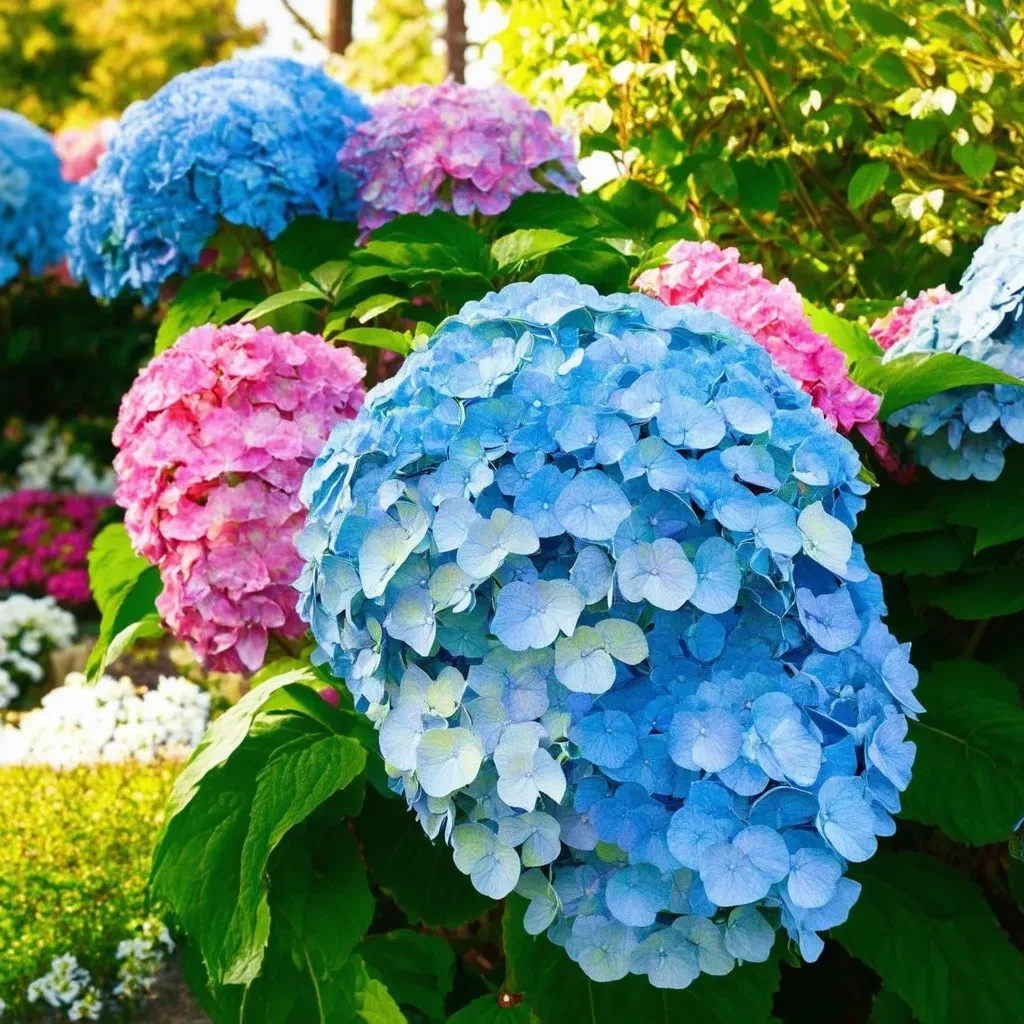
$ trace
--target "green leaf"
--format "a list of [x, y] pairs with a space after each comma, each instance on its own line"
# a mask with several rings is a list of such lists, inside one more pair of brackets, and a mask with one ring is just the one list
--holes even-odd
[[753, 1024], [770, 1021], [773, 995], [779, 984], [779, 965], [774, 957], [764, 964], [746, 964], [721, 977], [702, 975], [688, 988], [681, 991], [657, 990], [643, 977], [633, 975], [613, 983], [593, 983], [563, 950], [551, 943], [546, 936], [529, 936], [521, 925], [528, 902], [515, 893], [506, 900], [503, 929], [508, 975], [505, 986], [509, 992], [523, 994], [540, 1024], [560, 1024], [564, 1021], [585, 1020], [592, 1024], [620, 1024], [624, 1021], [641, 1021], [645, 1024], [677, 1024], [682, 1021], [703, 1024]]
[[154, 351], [158, 354], [170, 347], [189, 329], [211, 322], [221, 298], [221, 291], [228, 286], [227, 279], [219, 274], [203, 271], [192, 275], [183, 282], [176, 296], [168, 308], [156, 336]]
[[508, 209], [500, 217], [499, 224], [502, 229], [529, 228], [552, 228], [570, 232], [577, 236], [585, 234], [594, 229], [601, 223], [599, 213], [589, 208], [576, 197], [557, 192], [527, 193], [514, 200]]
[[494, 995], [486, 995], [475, 1000], [448, 1018], [447, 1024], [530, 1024], [533, 1019], [529, 1006], [524, 1002], [512, 1007], [502, 1006]]
[[945, 530], [908, 536], [900, 536], [872, 545], [869, 564], [874, 571], [892, 575], [900, 574], [934, 576], [956, 571], [964, 563], [965, 553], [955, 536]]
[[759, 163], [752, 160], [743, 159], [731, 162], [738, 186], [740, 209], [756, 212], [775, 212], [779, 207], [782, 188], [781, 181], [773, 163]]
[[361, 323], [365, 323], [408, 301], [403, 297], [387, 294], [377, 294], [360, 301], [353, 309], [351, 315]]
[[871, 1015], [867, 1024], [915, 1024], [915, 1020], [908, 1006], [894, 993], [884, 986], [873, 999]]
[[1006, 384], [1024, 386], [1023, 381], [984, 363], [951, 353], [916, 353], [899, 357], [887, 363], [863, 360], [857, 363], [851, 373], [856, 383], [883, 396], [880, 418], [884, 420], [894, 412], [907, 406], [924, 400], [935, 394], [957, 387], [991, 384]]
[[860, 324], [847, 320], [809, 302], [804, 300], [804, 310], [808, 317], [814, 330], [827, 336], [835, 347], [844, 353], [851, 364], [864, 360], [873, 360], [878, 358], [883, 350]]
[[909, 738], [918, 744], [913, 779], [904, 798], [903, 817], [939, 827], [954, 840], [972, 845], [984, 845], [1008, 840], [1024, 810], [1024, 712], [1016, 685], [996, 668], [970, 659], [938, 662], [921, 678], [916, 694], [928, 712], [919, 721], [911, 723]]
[[993, 147], [987, 143], [969, 143], [953, 146], [952, 154], [955, 161], [967, 175], [979, 181], [984, 179], [994, 168], [996, 161], [996, 153]]
[[913, 28], [905, 21], [890, 11], [878, 5], [871, 3], [852, 3], [851, 8], [855, 17], [866, 26], [878, 33], [902, 39], [915, 36]]
[[1024, 588], [1021, 584], [1020, 569], [1011, 564], [998, 566], [994, 568], [964, 576], [945, 583], [932, 583], [911, 593], [912, 600], [917, 604], [938, 607], [954, 618], [969, 621], [976, 621], [1013, 614], [1024, 610]]
[[428, 1020], [442, 1022], [448, 1019], [445, 1013], [445, 999], [452, 989], [455, 970], [455, 957], [450, 945], [441, 937], [403, 929], [366, 937], [358, 949], [371, 977], [382, 981], [391, 995], [400, 1006], [419, 1010]]
[[431, 842], [402, 800], [384, 798], [368, 791], [364, 810], [356, 822], [356, 830], [362, 842], [367, 865], [376, 883], [391, 896], [413, 924], [422, 923], [433, 927], [456, 928], [479, 917], [494, 905], [493, 901], [476, 891], [468, 878], [455, 868], [450, 847], [441, 840]]
[[851, 865], [850, 874], [864, 886], [847, 923], [831, 932], [834, 938], [881, 976], [886, 986], [906, 1002], [921, 1024], [960, 1024], [971, 1021], [987, 1024], [1011, 1024], [1020, 1018], [1020, 995], [1024, 988], [1024, 958], [1009, 942], [975, 884], [948, 867], [922, 854], [881, 852], [864, 864]]
[[861, 207], [882, 190], [890, 170], [889, 165], [883, 162], [871, 162], [860, 165], [854, 173], [849, 182], [847, 191], [850, 205], [853, 210]]
[[365, 346], [393, 351], [405, 356], [412, 350], [412, 335], [408, 332], [400, 332], [382, 328], [370, 327], [357, 327], [340, 330], [333, 330], [330, 318], [325, 326], [325, 336], [329, 336], [332, 340], [343, 341]]
[[163, 589], [159, 570], [134, 553], [123, 524], [111, 524], [98, 535], [89, 555], [90, 586], [102, 614], [99, 633], [85, 667], [85, 673], [90, 680], [98, 679], [110, 664], [124, 653], [135, 640], [158, 636], [162, 633], [161, 619], [154, 603]]
[[[352, 783], [365, 766], [365, 752], [355, 740], [331, 731], [315, 718], [289, 710], [258, 716], [247, 736], [234, 749], [227, 761], [205, 775], [185, 807], [171, 812], [160, 837], [153, 863], [153, 891], [172, 906], [187, 934], [199, 944], [209, 974], [216, 984], [250, 984], [259, 974], [271, 925], [266, 872], [270, 855], [290, 829], [308, 817], [332, 795]], [[372, 916], [372, 900], [363, 914], [354, 910], [336, 925], [335, 946], [353, 950]]]
[[274, 253], [279, 262], [303, 275], [311, 275], [316, 268], [329, 261], [345, 260], [355, 243], [358, 230], [354, 224], [322, 219], [311, 215], [304, 215], [293, 220], [276, 239], [273, 244]]
[[250, 323], [278, 310], [298, 304], [313, 301], [327, 301], [328, 296], [313, 284], [305, 284], [297, 288], [273, 294], [252, 308], [242, 319], [241, 323]]
[[491, 257], [496, 263], [499, 270], [507, 274], [519, 268], [526, 263], [542, 256], [573, 241], [573, 237], [560, 231], [544, 228], [516, 230], [496, 240], [491, 247]]

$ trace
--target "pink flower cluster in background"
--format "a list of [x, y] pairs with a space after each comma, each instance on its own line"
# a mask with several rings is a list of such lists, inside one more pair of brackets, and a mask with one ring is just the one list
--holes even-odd
[[299, 638], [306, 628], [295, 612], [296, 595], [291, 586], [304, 564], [292, 543], [305, 518], [298, 496], [301, 480], [337, 421], [353, 417], [363, 401], [364, 364], [347, 349], [334, 349], [317, 335], [280, 333], [247, 325], [209, 326], [192, 329], [145, 367], [123, 399], [113, 441], [120, 450], [113, 463], [118, 477], [117, 500], [126, 510], [125, 524], [136, 552], [159, 566], [164, 587], [156, 605], [173, 633], [190, 644], [207, 666], [226, 671], [256, 670], [262, 664], [270, 635]]
[[568, 135], [557, 130], [546, 113], [532, 108], [525, 99], [501, 85], [478, 89], [448, 81], [438, 86], [397, 87], [381, 96], [372, 107], [372, 119], [357, 126], [339, 154], [339, 164], [359, 176], [361, 207], [359, 225], [366, 232], [400, 215], [445, 210], [464, 216], [477, 212], [491, 216], [505, 211], [514, 199], [526, 193], [553, 190], [576, 194], [580, 177], [576, 168], [574, 143]]
[[742, 262], [736, 248], [722, 248], [710, 241], [697, 242], [681, 240], [666, 253], [666, 264], [640, 274], [635, 287], [673, 306], [691, 303], [722, 315], [753, 337], [812, 399], [829, 423], [847, 434], [856, 428], [865, 437], [886, 469], [894, 473], [899, 467], [882, 435], [877, 416], [881, 399], [850, 380], [843, 353], [834, 347], [828, 337], [814, 330], [803, 308], [802, 300], [794, 285], [786, 279], [777, 284], [765, 279], [761, 265]]
[[9, 590], [30, 594], [46, 594], [65, 604], [85, 604], [91, 600], [87, 569], [87, 556], [97, 529], [100, 513], [112, 503], [102, 496], [57, 493], [46, 491], [24, 490], [0, 498], [0, 591]]
[[930, 306], [942, 305], [952, 299], [952, 295], [943, 285], [938, 287], [921, 291], [915, 298], [909, 298], [901, 305], [893, 309], [885, 316], [875, 321], [870, 328], [871, 336], [885, 352], [909, 334], [914, 317], [920, 310]]
[[61, 163], [61, 175], [65, 181], [72, 183], [80, 182], [93, 172], [117, 129], [118, 122], [113, 119], [103, 119], [85, 128], [68, 128], [57, 133], [54, 138], [54, 148]]

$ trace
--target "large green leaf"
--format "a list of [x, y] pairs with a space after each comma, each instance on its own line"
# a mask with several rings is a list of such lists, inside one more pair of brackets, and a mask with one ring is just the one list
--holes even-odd
[[370, 975], [384, 983], [391, 995], [400, 1006], [417, 1010], [429, 1020], [442, 1022], [448, 1019], [445, 1013], [445, 1000], [454, 983], [455, 957], [451, 946], [441, 937], [405, 929], [365, 937], [358, 950]]
[[1024, 611], [1024, 588], [1021, 584], [1020, 568], [1012, 564], [1003, 564], [986, 570], [958, 576], [947, 582], [918, 587], [911, 591], [912, 600], [917, 604], [938, 607], [954, 618], [969, 621], [979, 621]]
[[159, 636], [162, 632], [161, 620], [154, 604], [162, 589], [159, 570], [133, 552], [123, 524], [111, 524], [98, 535], [89, 556], [90, 585], [102, 615], [98, 637], [89, 656], [85, 669], [88, 678], [94, 680], [137, 639]]
[[293, 220], [276, 239], [273, 244], [274, 253], [279, 262], [303, 275], [311, 275], [315, 269], [330, 261], [340, 261], [347, 257], [356, 241], [357, 231], [355, 224], [323, 219], [310, 215], [304, 215]]
[[771, 1018], [773, 995], [779, 984], [779, 966], [774, 958], [763, 964], [748, 964], [737, 968], [724, 977], [701, 976], [687, 989], [680, 991], [659, 990], [650, 985], [646, 978], [632, 975], [613, 983], [593, 983], [563, 951], [544, 936], [529, 936], [521, 925], [528, 901], [514, 894], [506, 902], [503, 925], [508, 977], [505, 984], [509, 992], [523, 995], [540, 1024], [560, 1024], [567, 1020], [601, 1024], [618, 1024], [633, 1020], [649, 1024], [730, 1024], [766, 1022]]
[[415, 817], [406, 807], [404, 800], [384, 798], [372, 791], [368, 791], [364, 809], [355, 825], [362, 842], [367, 865], [377, 884], [389, 894], [414, 924], [421, 923], [438, 927], [453, 928], [479, 917], [494, 905], [493, 901], [476, 891], [468, 878], [455, 868], [451, 850], [442, 839], [432, 842], [426, 837]]
[[[261, 715], [225, 763], [205, 775], [187, 806], [171, 815], [163, 830], [153, 863], [153, 891], [172, 905], [186, 933], [199, 945], [210, 977], [218, 984], [250, 984], [259, 973], [271, 925], [265, 873], [270, 855], [289, 829], [306, 819], [332, 795], [348, 786], [362, 771], [366, 753], [354, 739], [333, 732], [311, 716], [289, 710]], [[365, 925], [352, 935], [350, 950], [356, 945]]]
[[497, 265], [499, 271], [506, 275], [516, 272], [525, 264], [573, 241], [573, 237], [557, 230], [542, 228], [516, 230], [496, 240], [491, 247], [491, 256]]
[[221, 293], [228, 285], [227, 279], [220, 274], [203, 271], [193, 274], [184, 281], [167, 310], [158, 330], [155, 342], [155, 350], [157, 354], [172, 346], [182, 334], [194, 327], [212, 322], [216, 310], [221, 300]]
[[868, 1024], [914, 1024], [914, 1017], [907, 1004], [889, 989], [883, 986], [873, 1000], [871, 1014]]
[[864, 887], [847, 923], [831, 933], [845, 947], [879, 974], [887, 987], [907, 1003], [921, 1024], [1011, 1024], [1020, 1019], [1020, 999], [1024, 986], [1024, 959], [1007, 939], [976, 885], [949, 867], [921, 854], [881, 852], [867, 862], [852, 866], [850, 872]]
[[862, 360], [872, 360], [881, 355], [882, 350], [861, 325], [838, 316], [825, 309], [804, 301], [804, 309], [809, 318], [814, 329], [829, 338], [833, 345], [845, 354], [852, 364]]
[[997, 669], [976, 661], [966, 659], [936, 663], [922, 678], [916, 693], [928, 712], [919, 721], [911, 723], [909, 738], [918, 744], [913, 779], [903, 801], [903, 817], [938, 826], [953, 839], [976, 846], [1008, 840], [1024, 809], [1024, 715], [1017, 687]]
[[512, 1006], [502, 1005], [495, 996], [488, 995], [478, 998], [448, 1018], [448, 1024], [530, 1024], [533, 1019], [530, 1008], [524, 1001]]
[[326, 301], [328, 297], [317, 287], [311, 284], [303, 284], [298, 288], [280, 292], [271, 295], [253, 307], [241, 319], [241, 323], [249, 323], [260, 319], [271, 313], [302, 303], [313, 301], [321, 302]]
[[877, 572], [893, 575], [898, 574], [935, 576], [956, 571], [963, 564], [965, 553], [954, 535], [949, 532], [937, 531], [926, 533], [894, 537], [873, 545], [870, 550], [869, 565]]
[[887, 363], [865, 360], [857, 361], [851, 374], [856, 383], [883, 396], [880, 418], [884, 419], [900, 409], [928, 398], [935, 394], [957, 387], [993, 384], [1007, 384], [1024, 386], [1023, 381], [984, 363], [951, 353], [915, 353], [899, 357]]

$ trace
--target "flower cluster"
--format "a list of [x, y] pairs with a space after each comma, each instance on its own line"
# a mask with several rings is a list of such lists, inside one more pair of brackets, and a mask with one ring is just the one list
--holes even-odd
[[20, 115], [8, 110], [0, 110], [0, 287], [14, 278], [24, 266], [30, 274], [39, 275], [48, 267], [59, 262], [64, 254], [64, 237], [72, 188], [61, 176], [60, 164], [49, 135]]
[[64, 649], [74, 642], [77, 632], [77, 625], [73, 615], [58, 606], [52, 597], [34, 598], [21, 594], [14, 594], [0, 601], [0, 709], [8, 707], [23, 698], [27, 689], [44, 681], [46, 674], [42, 661], [52, 651]]
[[546, 113], [532, 108], [524, 98], [499, 85], [477, 90], [449, 80], [439, 86], [397, 87], [375, 101], [372, 119], [357, 127], [338, 155], [340, 166], [358, 176], [360, 183], [359, 225], [366, 232], [402, 214], [428, 214], [436, 210], [495, 215], [505, 211], [514, 199], [526, 193], [556, 190], [576, 195], [579, 179], [572, 139], [555, 128]]
[[746, 332], [811, 396], [814, 406], [822, 411], [829, 423], [848, 433], [856, 428], [867, 439], [886, 468], [896, 470], [896, 464], [881, 433], [877, 415], [881, 399], [851, 381], [843, 353], [833, 346], [829, 338], [813, 329], [796, 288], [786, 279], [776, 285], [764, 277], [761, 265], [741, 262], [736, 248], [722, 249], [712, 241], [698, 242], [682, 240], [667, 251], [665, 264], [638, 275], [636, 287], [674, 307], [690, 303], [722, 315]]
[[68, 183], [79, 183], [89, 176], [97, 167], [101, 156], [105, 153], [117, 129], [117, 120], [107, 118], [99, 121], [85, 128], [69, 128], [61, 130], [54, 138], [54, 148], [61, 165], [61, 175]]
[[23, 490], [0, 498], [0, 589], [44, 593], [62, 602], [74, 605], [85, 604], [91, 600], [86, 562], [101, 512], [110, 505], [109, 499], [96, 495], [80, 495], [31, 490]]
[[[913, 300], [920, 305], [909, 324], [901, 320], [902, 333], [895, 337], [892, 325], [876, 324], [871, 330], [893, 338], [882, 360], [886, 362], [911, 353], [954, 353], [979, 361], [1018, 378], [1024, 378], [1024, 209], [989, 231], [961, 280], [961, 290], [947, 299], [940, 294], [934, 301]], [[1024, 443], [1024, 387], [1000, 384], [954, 388], [899, 410], [891, 415], [888, 423], [909, 428], [908, 441], [918, 462], [941, 479], [996, 480], [1005, 465], [1005, 449], [1012, 443]]]
[[20, 452], [21, 460], [17, 468], [17, 484], [19, 489], [42, 491], [69, 491], [80, 494], [113, 494], [116, 478], [110, 465], [103, 465], [98, 458], [85, 450], [77, 449], [71, 431], [66, 431], [56, 422], [29, 425], [24, 428], [27, 440]]
[[123, 400], [113, 439], [120, 451], [113, 462], [119, 479], [115, 498], [126, 510], [125, 525], [136, 551], [160, 567], [164, 588], [156, 605], [174, 634], [188, 642], [209, 667], [224, 671], [254, 670], [262, 664], [271, 631], [289, 639], [303, 634], [290, 586], [303, 564], [292, 543], [303, 518], [298, 493], [301, 480], [335, 422], [353, 416], [362, 402], [364, 365], [347, 349], [334, 349], [317, 336], [235, 326], [194, 328], [144, 368]]
[[104, 675], [96, 684], [89, 684], [81, 673], [70, 673], [62, 685], [45, 695], [39, 708], [23, 714], [17, 724], [0, 728], [0, 765], [46, 764], [60, 769], [103, 762], [150, 761], [159, 756], [187, 756], [203, 736], [209, 715], [210, 697], [203, 689], [181, 677], [160, 677], [157, 689], [138, 691], [128, 677], [117, 679]]
[[514, 889], [530, 899], [525, 927], [558, 943], [596, 981], [642, 973], [657, 987], [683, 988], [703, 972], [724, 975], [737, 960], [765, 960], [779, 919], [809, 960], [822, 950], [818, 931], [843, 922], [860, 889], [845, 867], [873, 856], [877, 835], [891, 834], [914, 756], [905, 717], [921, 711], [908, 654], [882, 624], [882, 592], [851, 533], [865, 493], [857, 454], [750, 338], [719, 315], [634, 294], [605, 297], [567, 277], [544, 276], [468, 304], [388, 381], [373, 390], [356, 421], [338, 427], [302, 485], [310, 516], [298, 543], [306, 558], [299, 606], [319, 642], [315, 658], [347, 682], [359, 707], [377, 723], [385, 767], [430, 836], [450, 837], [456, 864], [481, 892], [498, 899]]
[[337, 166], [336, 155], [356, 124], [370, 116], [357, 96], [321, 71], [282, 58], [234, 59], [179, 75], [150, 98], [127, 108], [98, 168], [76, 193], [68, 238], [70, 271], [100, 297], [112, 298], [125, 290], [139, 291], [147, 302], [156, 298], [161, 282], [191, 269], [221, 222], [256, 229], [272, 239], [299, 214], [354, 221], [357, 207], [355, 179]]
[[949, 301], [953, 297], [943, 285], [938, 287], [921, 291], [916, 297], [907, 299], [884, 316], [875, 321], [870, 328], [870, 335], [884, 351], [888, 351], [893, 345], [902, 340], [909, 334], [913, 320], [923, 309], [931, 310]]
[[[164, 925], [155, 917], [143, 921], [133, 929], [136, 934], [118, 944], [116, 955], [118, 966], [117, 983], [108, 997], [104, 997], [101, 987], [93, 981], [90, 971], [79, 963], [75, 955], [68, 953], [53, 958], [48, 971], [30, 983], [26, 994], [28, 1003], [42, 1002], [66, 1015], [69, 1021], [100, 1021], [105, 1009], [120, 1012], [141, 1002], [149, 992], [168, 955], [174, 951], [175, 945]], [[5, 1006], [0, 1000], [0, 1017]]]

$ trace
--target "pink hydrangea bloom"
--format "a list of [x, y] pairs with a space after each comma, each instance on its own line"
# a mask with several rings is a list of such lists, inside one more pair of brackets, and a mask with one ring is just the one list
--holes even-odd
[[91, 599], [86, 564], [93, 537], [96, 533], [101, 512], [112, 504], [107, 497], [58, 493], [25, 489], [0, 498], [0, 591], [13, 590], [34, 595], [46, 594], [65, 604], [76, 605], [87, 604]]
[[118, 476], [117, 501], [126, 509], [125, 524], [136, 551], [160, 567], [164, 588], [156, 606], [175, 635], [187, 641], [210, 667], [225, 671], [256, 670], [263, 662], [270, 634], [297, 639], [306, 629], [295, 611], [293, 584], [303, 565], [292, 541], [305, 516], [298, 495], [302, 477], [320, 451], [334, 423], [353, 416], [362, 404], [364, 364], [347, 349], [335, 349], [315, 335], [279, 333], [246, 325], [193, 328], [143, 369], [123, 400], [112, 440], [120, 450], [113, 463]]
[[944, 286], [934, 288], [921, 291], [915, 298], [909, 298], [901, 305], [893, 309], [885, 316], [875, 321], [870, 330], [871, 337], [886, 351], [909, 334], [913, 318], [920, 310], [929, 306], [945, 304], [953, 297]]
[[579, 180], [573, 140], [555, 128], [547, 114], [531, 107], [521, 96], [500, 85], [478, 90], [449, 80], [439, 86], [398, 87], [382, 95], [373, 106], [371, 120], [358, 125], [339, 154], [339, 163], [361, 179], [359, 225], [366, 232], [401, 214], [453, 211], [458, 215], [502, 213], [520, 195], [552, 189], [576, 195]]
[[81, 181], [93, 172], [117, 129], [117, 121], [113, 119], [103, 119], [86, 128], [68, 128], [57, 133], [54, 138], [54, 148], [61, 163], [61, 175], [67, 182], [76, 183]]
[[695, 242], [682, 240], [667, 252], [665, 265], [641, 273], [635, 287], [673, 306], [691, 303], [724, 316], [753, 337], [800, 385], [829, 422], [847, 434], [856, 428], [874, 449], [884, 467], [894, 472], [898, 467], [876, 421], [881, 399], [850, 380], [843, 353], [834, 347], [828, 337], [815, 331], [804, 311], [801, 297], [792, 283], [785, 279], [776, 285], [765, 278], [761, 265], [742, 262], [736, 248], [723, 249], [711, 241]]

